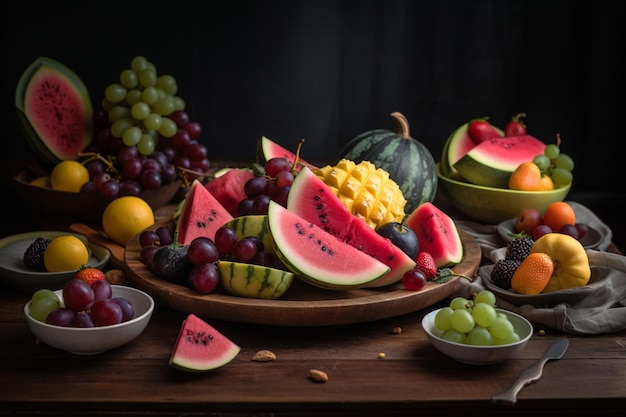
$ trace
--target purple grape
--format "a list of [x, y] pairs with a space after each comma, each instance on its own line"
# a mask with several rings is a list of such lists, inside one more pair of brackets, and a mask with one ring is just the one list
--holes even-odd
[[257, 195], [259, 196], [255, 197], [252, 206], [252, 213], [261, 215], [269, 213], [268, 212], [269, 203], [271, 200], [270, 196], [265, 195]]
[[202, 159], [196, 160], [190, 160], [191, 167], [196, 170], [200, 172], [206, 172], [210, 167], [210, 161], [206, 158]]
[[105, 172], [106, 167], [103, 161], [102, 161], [98, 159], [93, 159], [88, 161], [84, 163], [85, 168], [87, 168], [89, 175], [90, 178], [94, 178], [97, 174], [104, 172]]
[[111, 300], [115, 302], [121, 307], [122, 313], [122, 322], [124, 322], [133, 319], [135, 314], [134, 306], [132, 304], [129, 300], [123, 297], [115, 297]]
[[109, 298], [107, 299], [102, 299], [95, 302], [91, 308], [91, 316], [96, 327], [112, 325], [120, 323], [122, 321], [123, 315], [122, 309], [118, 303]]
[[94, 323], [92, 318], [90, 314], [86, 312], [79, 312], [75, 313], [70, 324], [71, 327], [80, 328], [90, 328], [94, 327]]
[[79, 191], [80, 193], [87, 194], [98, 194], [99, 192], [95, 185], [93, 181], [89, 181], [85, 182], [81, 187]]
[[242, 262], [248, 262], [252, 260], [256, 255], [258, 251], [257, 245], [254, 240], [248, 237], [244, 237], [236, 242], [235, 247], [234, 245], [233, 253], [236, 259]]
[[154, 230], [145, 230], [139, 234], [139, 243], [142, 248], [155, 245], [160, 245], [160, 237], [158, 233]]
[[128, 160], [123, 163], [123, 173], [126, 179], [137, 179], [140, 175], [143, 170], [143, 164], [140, 159], [134, 158]]
[[190, 272], [189, 279], [192, 284], [194, 289], [199, 292], [205, 294], [209, 294], [213, 292], [219, 283], [219, 276], [220, 278], [219, 270], [216, 264], [212, 263], [208, 263], [200, 265], [194, 266]]
[[264, 250], [258, 252], [252, 260], [251, 263], [257, 265], [269, 267], [273, 267], [275, 264], [275, 260], [276, 262], [275, 256], [271, 253]]
[[197, 122], [193, 122], [189, 121], [180, 128], [188, 132], [190, 137], [193, 139], [197, 139], [201, 136], [202, 128], [201, 130], [201, 125]]
[[176, 167], [172, 165], [166, 165], [162, 168], [161, 172], [162, 182], [163, 184], [167, 184], [172, 182], [176, 180], [178, 176]]
[[161, 226], [156, 229], [157, 236], [158, 234], [159, 238], [161, 247], [162, 246], [168, 245], [172, 244], [174, 239], [173, 232], [171, 228], [167, 226]]
[[559, 233], [568, 235], [573, 237], [578, 240], [579, 239], [578, 230], [575, 225], [571, 224], [565, 224], [559, 229]]
[[274, 178], [281, 172], [290, 172], [292, 167], [291, 163], [287, 159], [283, 157], [274, 157], [266, 161], [264, 165], [265, 172], [269, 177]]
[[588, 225], [583, 223], [576, 223], [575, 226], [578, 232], [578, 239], [581, 240], [587, 235], [588, 231]]
[[64, 301], [66, 307], [76, 312], [88, 310], [94, 304], [95, 298], [94, 292], [90, 285], [84, 281], [76, 278], [72, 278], [64, 284], [62, 292]]
[[192, 139], [187, 130], [179, 129], [172, 137], [172, 145], [176, 149], [180, 150], [185, 148], [191, 143]]
[[219, 252], [217, 247], [211, 239], [207, 237], [197, 237], [190, 242], [187, 255], [190, 262], [195, 265], [198, 266], [209, 263], [215, 263], [219, 258]]
[[183, 126], [189, 122], [190, 120], [189, 116], [187, 112], [183, 110], [178, 110], [169, 114], [167, 117], [174, 121], [179, 128]]
[[249, 215], [254, 213], [253, 212], [252, 208], [254, 201], [254, 199], [250, 198], [245, 198], [239, 202], [237, 210], [239, 216]]
[[103, 172], [96, 174], [92, 179], [98, 191], [100, 192], [104, 185], [105, 184], [111, 180], [111, 175], [107, 172]]
[[546, 234], [551, 233], [553, 232], [551, 228], [549, 226], [545, 225], [542, 224], [535, 227], [533, 231], [533, 240], [537, 240], [542, 236]]
[[237, 236], [235, 231], [231, 228], [226, 226], [221, 226], [216, 232], [214, 238], [214, 242], [218, 250], [221, 255], [229, 255], [233, 254], [235, 246], [237, 242]]
[[94, 301], [96, 302], [100, 300], [106, 299], [110, 299], [112, 296], [112, 286], [107, 280], [103, 279], [95, 282], [90, 286], [93, 291], [94, 295]]
[[70, 308], [64, 307], [66, 308], [59, 308], [49, 313], [45, 321], [48, 324], [65, 327], [72, 327], [72, 323], [76, 314], [76, 312]]
[[153, 245], [151, 246], [147, 246], [142, 248], [140, 252], [140, 258], [144, 265], [147, 265], [154, 255], [159, 248], [159, 246]]
[[282, 171], [277, 174], [276, 178], [276, 182], [278, 186], [282, 188], [282, 187], [291, 186], [294, 180], [294, 176], [292, 172], [288, 171]]
[[118, 196], [129, 196], [127, 195], [135, 196], [139, 196], [142, 191], [142, 187], [137, 181], [129, 179], [120, 183], [119, 191]]
[[141, 186], [145, 189], [151, 190], [155, 190], [161, 187], [162, 183], [161, 176], [159, 172], [155, 170], [149, 169], [144, 171], [143, 171], [140, 178], [140, 182]]
[[247, 196], [251, 198], [254, 198], [258, 196], [266, 193], [266, 189], [268, 182], [266, 178], [262, 176], [256, 176], [248, 180], [244, 185], [244, 191]]
[[160, 173], [162, 169], [162, 165], [156, 159], [149, 158], [145, 159], [144, 159], [142, 163], [142, 167], [143, 171], [153, 170], [159, 173]]
[[118, 149], [117, 154], [117, 164], [123, 165], [127, 161], [133, 159], [137, 159], [139, 156], [139, 152], [135, 146], [129, 146], [123, 145]]
[[166, 167], [169, 163], [168, 159], [166, 155], [166, 154], [160, 151], [154, 151], [149, 157], [149, 158], [158, 162], [161, 168]]
[[119, 193], [120, 185], [119, 181], [116, 179], [111, 179], [102, 185], [99, 191], [101, 196], [108, 200], [112, 200], [118, 197]]

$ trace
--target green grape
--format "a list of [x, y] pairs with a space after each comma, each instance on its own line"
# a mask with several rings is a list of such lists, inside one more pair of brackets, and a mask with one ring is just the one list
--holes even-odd
[[564, 169], [571, 172], [574, 168], [574, 162], [572, 158], [568, 155], [563, 153], [561, 153], [553, 160], [555, 167]]
[[544, 150], [544, 154], [551, 160], [553, 160], [559, 155], [560, 151], [559, 147], [555, 144], [547, 144]]
[[59, 308], [60, 304], [58, 297], [56, 299], [51, 297], [44, 297], [30, 303], [30, 315], [35, 319], [44, 323], [49, 313]]
[[454, 310], [454, 311], [450, 318], [452, 326], [452, 328], [462, 333], [467, 333], [473, 329], [475, 325], [475, 322], [471, 314], [468, 310], [462, 309]]
[[114, 123], [115, 122], [121, 119], [129, 119], [131, 116], [129, 107], [117, 105], [109, 110], [108, 115], [109, 120]]
[[559, 167], [555, 167], [552, 171], [551, 175], [555, 188], [559, 188], [567, 185], [571, 183], [573, 179], [573, 176], [571, 172]]
[[174, 96], [177, 92], [178, 88], [176, 80], [173, 76], [169, 75], [162, 75], [157, 78], [155, 86], [161, 89], [167, 93]]
[[159, 133], [164, 137], [171, 137], [177, 132], [178, 128], [175, 122], [172, 120], [166, 117], [161, 118], [162, 122], [161, 126], [158, 130]]
[[127, 70], [122, 71], [120, 75], [120, 83], [125, 87], [128, 89], [135, 89], [138, 85], [138, 80], [137, 73], [134, 71], [130, 69], [125, 69]]
[[153, 105], [159, 98], [159, 92], [160, 90], [154, 87], [148, 87], [143, 90], [142, 95], [142, 100], [149, 105]]
[[143, 133], [141, 129], [137, 126], [132, 126], [125, 130], [122, 135], [122, 139], [123, 143], [127, 146], [134, 146], [138, 144], [142, 138]]
[[491, 326], [488, 328], [492, 336], [496, 338], [506, 340], [512, 337], [514, 330], [512, 323], [507, 318], [497, 317]]
[[161, 128], [162, 124], [162, 117], [159, 115], [155, 113], [150, 113], [143, 121], [145, 128], [152, 131], [157, 131]]
[[468, 334], [466, 339], [467, 343], [471, 345], [484, 346], [488, 346], [492, 344], [492, 338], [491, 334], [487, 328], [479, 326], [475, 326]]
[[139, 101], [132, 106], [130, 111], [132, 116], [137, 120], [144, 120], [150, 113], [151, 115], [151, 110], [149, 105], [141, 101]]
[[471, 304], [470, 300], [467, 299], [463, 297], [456, 297], [451, 300], [449, 306], [454, 310], [462, 309], [466, 309], [470, 308]]
[[451, 322], [451, 317], [454, 310], [449, 307], [445, 307], [440, 309], [435, 316], [434, 321], [435, 326], [440, 330], [443, 331], [450, 329], [452, 327]]
[[538, 166], [542, 172], [544, 172], [548, 170], [551, 164], [551, 160], [544, 154], [540, 154], [535, 157], [532, 162]]
[[141, 135], [141, 140], [137, 144], [137, 149], [140, 154], [145, 155], [151, 155], [154, 151], [156, 146], [154, 138], [148, 133]]
[[180, 111], [181, 111], [185, 110], [186, 106], [184, 99], [178, 96], [174, 96], [173, 98], [174, 102], [174, 106], [175, 110]]
[[126, 98], [127, 90], [122, 84], [115, 83], [108, 86], [105, 90], [105, 98], [111, 102], [116, 103], [123, 101]]
[[136, 73], [138, 73], [148, 68], [150, 63], [149, 62], [145, 57], [141, 56], [137, 56], [132, 59], [131, 64], [131, 69]]
[[481, 290], [474, 298], [474, 305], [481, 303], [482, 303], [488, 304], [495, 308], [496, 302], [496, 298], [494, 293], [488, 290]]
[[152, 106], [153, 112], [157, 113], [163, 116], [168, 115], [174, 111], [174, 99], [170, 96], [165, 96], [167, 97], [159, 98]]
[[474, 305], [472, 312], [472, 316], [477, 325], [484, 327], [489, 327], [495, 322], [496, 318], [496, 311], [494, 307], [489, 304], [485, 303], [480, 303]]
[[131, 127], [135, 126], [135, 122], [130, 118], [124, 118], [117, 120], [111, 125], [110, 130], [112, 135], [117, 138], [122, 138], [124, 132]]
[[144, 87], [151, 87], [155, 86], [157, 77], [156, 73], [157, 72], [152, 69], [147, 68], [143, 70], [138, 73], [139, 81], [140, 85]]
[[55, 292], [49, 289], [38, 289], [32, 296], [31, 301], [35, 302], [41, 299], [47, 298], [51, 298], [56, 300], [59, 301], [59, 298]]
[[129, 90], [126, 96], [126, 101], [129, 106], [131, 106], [137, 103], [138, 102], [142, 101], [142, 91], [138, 89], [131, 89], [133, 90]]
[[507, 339], [497, 338], [492, 336], [492, 345], [502, 345], [514, 343], [520, 341], [520, 337], [517, 333], [513, 332], [510, 336], [511, 337], [505, 338]]
[[466, 340], [466, 336], [465, 334], [453, 329], [450, 329], [446, 331], [441, 335], [441, 338], [450, 342], [462, 344], [465, 344]]

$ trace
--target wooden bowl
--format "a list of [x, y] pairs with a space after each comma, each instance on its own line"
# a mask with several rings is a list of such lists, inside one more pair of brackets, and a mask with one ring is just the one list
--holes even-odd
[[[76, 223], [101, 224], [102, 216], [104, 210], [110, 201], [105, 199], [99, 195], [85, 194], [56, 190], [35, 185], [30, 183], [35, 177], [30, 171], [22, 170], [13, 179], [19, 196], [25, 202], [46, 222], [52, 224], [65, 224]], [[165, 205], [173, 199], [182, 183], [178, 180], [163, 186], [157, 190], [144, 190], [140, 196], [155, 210]]]

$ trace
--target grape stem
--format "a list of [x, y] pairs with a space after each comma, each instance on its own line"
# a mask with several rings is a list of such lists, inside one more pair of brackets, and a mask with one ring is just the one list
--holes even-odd
[[98, 153], [92, 152], [78, 152], [77, 155], [80, 159], [86, 157], [87, 159], [81, 162], [84, 166], [88, 162], [92, 160], [96, 160], [97, 159], [103, 162], [107, 167], [107, 171], [115, 175], [119, 175], [119, 171], [115, 167], [110, 155], [108, 159], [104, 157]]

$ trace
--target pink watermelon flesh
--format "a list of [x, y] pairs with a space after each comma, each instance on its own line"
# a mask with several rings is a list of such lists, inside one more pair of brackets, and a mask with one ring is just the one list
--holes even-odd
[[194, 180], [191, 186], [183, 205], [180, 216], [177, 222], [178, 244], [187, 245], [194, 239], [200, 236], [204, 236], [213, 240], [215, 235], [216, 230], [227, 222], [234, 218], [227, 210], [198, 180]]
[[232, 168], [222, 175], [208, 182], [205, 187], [233, 217], [238, 217], [238, 207], [240, 202], [247, 197], [244, 190], [244, 186], [247, 181], [255, 176], [251, 171], [242, 169]]
[[[76, 153], [81, 151], [91, 142], [92, 134], [92, 105], [83, 84], [75, 85], [79, 81], [75, 75], [73, 81], [61, 71], [47, 65], [41, 65], [28, 82], [24, 95], [24, 114], [43, 145], [59, 160], [76, 159]], [[28, 139], [34, 141], [34, 137]]]
[[[260, 140], [257, 146], [257, 162], [261, 164], [270, 159], [276, 157], [283, 157], [290, 161], [293, 164], [296, 159], [296, 154], [292, 152], [275, 142], [266, 137], [263, 136]], [[318, 168], [301, 158], [298, 158], [299, 163], [313, 170]]]
[[362, 219], [350, 213], [342, 202], [324, 182], [309, 169], [303, 169], [296, 177], [289, 193], [287, 208], [291, 211], [321, 228], [338, 239], [362, 251], [390, 267], [390, 272], [382, 279], [367, 285], [367, 287], [382, 287], [398, 282], [407, 270], [412, 269], [415, 265], [415, 261], [390, 241], [377, 233]]
[[461, 239], [457, 228], [453, 220], [444, 212], [430, 202], [426, 202], [417, 207], [404, 221], [405, 225], [412, 229], [416, 234], [418, 238], [420, 251], [426, 251], [432, 255], [438, 268], [449, 267], [456, 265], [462, 261], [463, 257], [463, 248]]
[[321, 288], [337, 290], [360, 288], [367, 284], [374, 282], [387, 274], [389, 269], [384, 263], [380, 262], [354, 247], [338, 240], [316, 225], [292, 212], [275, 202], [271, 202], [268, 211], [268, 223], [273, 239], [277, 256], [289, 270], [305, 281]]
[[173, 350], [170, 357], [169, 365], [177, 369], [194, 372], [202, 372], [214, 370], [227, 364], [233, 360], [240, 352], [240, 347], [227, 338], [217, 330], [194, 314], [189, 314], [182, 324]]

